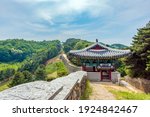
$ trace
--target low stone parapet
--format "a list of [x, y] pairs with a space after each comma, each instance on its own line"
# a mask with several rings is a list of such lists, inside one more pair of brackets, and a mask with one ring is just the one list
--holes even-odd
[[67, 54], [62, 54], [60, 57], [60, 58], [63, 62], [69, 71], [69, 73], [76, 72], [77, 71], [81, 71], [81, 67], [76, 66], [71, 63], [68, 59], [66, 55]]
[[75, 100], [80, 99], [81, 96], [84, 91], [85, 87], [85, 83], [87, 78], [87, 73], [83, 71], [79, 71], [69, 74], [69, 75], [64, 77], [58, 78], [50, 82], [42, 81], [38, 81], [22, 84], [0, 92], [0, 99], [3, 100], [69, 100]]

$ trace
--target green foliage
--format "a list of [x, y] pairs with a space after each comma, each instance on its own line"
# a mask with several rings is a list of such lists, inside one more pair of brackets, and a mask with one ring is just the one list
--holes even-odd
[[[32, 41], [28, 41], [16, 39], [14, 39], [10, 40], [0, 41], [0, 62], [4, 62], [2, 63], [0, 63], [0, 80], [6, 79], [13, 76], [16, 70], [17, 71], [21, 71], [19, 72], [28, 71], [34, 73], [40, 64], [44, 64], [47, 60], [52, 58], [58, 55], [61, 49], [61, 46], [60, 41], [56, 40], [52, 41], [44, 41], [40, 42]], [[5, 52], [5, 50], [7, 50], [10, 52]], [[16, 54], [11, 54], [12, 52]], [[22, 61], [20, 62], [15, 62], [17, 61]], [[10, 63], [5, 63], [7, 62], [12, 62]]]
[[53, 63], [51, 63], [46, 65], [46, 74], [51, 74], [56, 71], [57, 71], [58, 68], [57, 68], [56, 64], [57, 62]]
[[11, 83], [10, 82], [10, 87], [11, 87], [21, 84], [25, 82], [25, 78], [23, 74], [24, 73], [18, 72], [17, 72], [14, 77]]
[[122, 59], [116, 60], [116, 67], [118, 72], [120, 72], [122, 78], [123, 77], [127, 75], [126, 71], [126, 67], [124, 61], [125, 58], [120, 58]]
[[58, 77], [59, 77], [63, 76], [68, 75], [68, 70], [64, 64], [64, 63], [60, 61], [58, 62], [57, 62], [46, 65], [46, 71], [47, 77], [47, 81], [50, 81]]
[[81, 40], [75, 44], [74, 48], [75, 50], [79, 50], [87, 47], [92, 44], [92, 43], [85, 40]]
[[58, 62], [56, 63], [57, 69], [57, 73], [58, 77], [60, 77], [64, 76], [68, 74], [68, 71], [63, 62]]
[[71, 50], [75, 50], [82, 49], [92, 44], [92, 43], [85, 40], [78, 39], [72, 38], [69, 39], [68, 38], [64, 44], [63, 43], [64, 49], [65, 54], [66, 53], [70, 51]]
[[90, 85], [90, 81], [88, 79], [86, 82], [85, 90], [83, 94], [80, 99], [83, 100], [88, 100], [90, 96], [92, 93], [92, 87]]
[[34, 81], [33, 76], [29, 71], [23, 71], [22, 74], [23, 72], [25, 82], [24, 83], [30, 82]]
[[121, 44], [113, 44], [109, 46], [116, 49], [127, 49], [128, 47], [128, 46]]
[[71, 39], [67, 39], [65, 43], [63, 44], [64, 48], [63, 48], [65, 53], [66, 53], [73, 49], [73, 48], [76, 44], [76, 43], [80, 41], [80, 39], [70, 38]]
[[0, 91], [1, 91], [5, 90], [9, 88], [10, 84], [12, 81], [13, 80], [10, 80], [5, 82], [1, 84], [0, 85]]
[[22, 61], [28, 57], [32, 56], [33, 54], [38, 52], [41, 51], [48, 49], [52, 49], [53, 50], [54, 48], [59, 51], [61, 48], [60, 40], [59, 42], [58, 40], [52, 41], [44, 41], [40, 42], [32, 41], [27, 41], [22, 39], [18, 40], [20, 39], [8, 39], [10, 40], [0, 41], [0, 53], [1, 57], [0, 58], [0, 62], [8, 62], [17, 61], [21, 62]]
[[50, 41], [52, 42], [48, 45], [50, 46], [44, 49], [46, 50], [41, 50], [34, 54], [33, 55], [33, 56], [25, 61], [20, 70], [21, 71], [27, 70], [28, 71], [33, 72], [37, 69], [40, 64], [45, 64], [45, 63], [47, 60], [52, 58], [58, 55], [61, 49], [61, 47], [60, 42], [56, 40], [57, 41]]
[[0, 73], [0, 81], [4, 80], [5, 78], [9, 78], [14, 75], [15, 71], [14, 69], [8, 68], [9, 69], [1, 70]]
[[122, 91], [110, 90], [111, 94], [112, 92], [118, 100], [150, 100], [150, 94], [140, 93], [136, 93], [132, 92]]
[[58, 71], [56, 71], [52, 73], [47, 75], [46, 80], [47, 81], [51, 81], [57, 78], [58, 77], [57, 72]]
[[[79, 50], [87, 47], [91, 45], [92, 44], [94, 43], [88, 41], [79, 39], [71, 38], [69, 40], [68, 38], [64, 44], [63, 43], [65, 53], [69, 52], [71, 50]], [[101, 42], [98, 43], [102, 43], [100, 44], [113, 48], [120, 49], [124, 49], [128, 48], [128, 46], [121, 44], [116, 44], [108, 45]]]
[[35, 79], [38, 80], [45, 80], [46, 78], [46, 73], [45, 66], [44, 65], [40, 65], [35, 72]]
[[146, 26], [148, 27], [146, 27], [139, 29], [137, 35], [136, 34], [133, 38], [133, 43], [131, 47], [132, 54], [130, 55], [132, 56], [127, 57], [126, 61], [125, 62], [127, 66], [128, 72], [131, 77], [142, 77], [148, 79], [150, 79], [150, 50], [150, 27]]
[[14, 77], [10, 83], [9, 87], [10, 86], [11, 87], [21, 84], [33, 81], [33, 75], [28, 71], [25, 71], [21, 72], [16, 72], [15, 76]]

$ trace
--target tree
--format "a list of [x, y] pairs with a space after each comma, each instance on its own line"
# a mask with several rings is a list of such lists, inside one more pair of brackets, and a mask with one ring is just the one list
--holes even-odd
[[33, 81], [33, 77], [32, 74], [28, 71], [23, 71], [24, 78], [25, 82], [29, 82]]
[[68, 74], [68, 70], [65, 66], [63, 62], [58, 62], [56, 63], [57, 71], [57, 75], [60, 77], [64, 76]]
[[10, 82], [10, 87], [11, 87], [21, 84], [25, 82], [25, 78], [23, 74], [24, 73], [18, 72], [17, 72], [14, 77], [11, 83]]
[[5, 73], [5, 77], [8, 78], [14, 75], [15, 71], [16, 70], [12, 69], [8, 68], [10, 69], [6, 69]]
[[132, 54], [128, 57], [127, 58], [125, 61], [125, 62], [127, 66], [127, 73], [132, 77], [143, 77], [147, 79], [150, 79], [150, 50], [150, 26], [149, 28], [150, 23], [150, 22], [149, 22], [146, 27], [139, 29], [138, 28], [138, 33], [133, 38], [133, 42], [131, 48]]
[[45, 80], [46, 76], [46, 72], [45, 67], [44, 65], [40, 65], [35, 72], [35, 76], [36, 80]]

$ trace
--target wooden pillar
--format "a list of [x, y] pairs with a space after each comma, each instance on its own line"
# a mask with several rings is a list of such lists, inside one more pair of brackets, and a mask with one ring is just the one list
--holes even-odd
[[82, 71], [86, 71], [86, 66], [82, 65]]
[[93, 66], [93, 72], [97, 71], [95, 70], [95, 66]]
[[100, 70], [101, 82], [103, 79], [102, 70]]
[[86, 71], [87, 70], [85, 65], [84, 67], [84, 71]]

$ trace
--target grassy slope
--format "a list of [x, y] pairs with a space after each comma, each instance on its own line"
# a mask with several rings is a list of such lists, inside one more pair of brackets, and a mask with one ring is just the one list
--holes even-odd
[[[46, 65], [46, 69], [47, 79], [45, 80], [50, 81], [54, 79], [59, 77], [58, 72], [62, 70], [63, 68], [63, 70], [67, 70], [63, 62], [61, 61], [55, 61], [57, 62], [53, 61], [53, 63], [50, 63]], [[59, 66], [58, 67], [58, 65], [59, 65]], [[66, 75], [67, 75], [67, 74], [66, 73]]]
[[13, 81], [11, 80], [10, 80], [8, 81], [7, 81], [4, 83], [0, 85], [0, 91], [2, 91], [9, 88], [10, 81], [11, 82]]
[[141, 93], [137, 93], [124, 91], [108, 90], [112, 93], [113, 93], [118, 100], [150, 100], [150, 94]]
[[0, 70], [4, 70], [10, 68], [17, 70], [20, 66], [21, 68], [21, 64], [23, 63], [15, 62], [17, 63], [0, 63]]
[[150, 94], [140, 93], [141, 92], [137, 93], [131, 91], [123, 90], [125, 91], [121, 90], [108, 87], [105, 87], [113, 94], [115, 94], [113, 95], [117, 98], [115, 99], [122, 100], [150, 100]]

